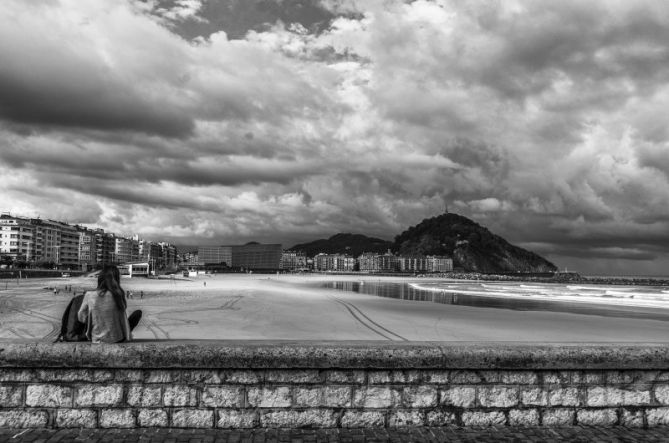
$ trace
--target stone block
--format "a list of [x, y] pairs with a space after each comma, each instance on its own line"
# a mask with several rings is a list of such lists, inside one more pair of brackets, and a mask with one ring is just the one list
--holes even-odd
[[259, 419], [257, 413], [253, 411], [220, 409], [218, 412], [218, 420], [216, 426], [219, 428], [231, 428], [235, 429], [244, 428], [253, 428], [257, 426], [259, 422]]
[[248, 404], [252, 407], [261, 407], [265, 408], [276, 407], [290, 407], [292, 402], [290, 388], [286, 387], [250, 387], [247, 392]]
[[355, 384], [360, 385], [365, 384], [366, 380], [366, 375], [365, 371], [359, 370], [329, 370], [325, 372], [325, 378], [327, 384]]
[[186, 385], [169, 385], [164, 388], [163, 397], [163, 406], [197, 406], [197, 389]]
[[457, 418], [454, 413], [442, 411], [435, 410], [427, 413], [425, 422], [426, 426], [438, 426], [457, 425]]
[[480, 405], [487, 407], [508, 407], [517, 406], [519, 399], [519, 390], [517, 387], [499, 386], [483, 386], [478, 388], [477, 389], [477, 397]]
[[219, 375], [218, 370], [210, 369], [212, 370], [184, 370], [181, 375], [181, 383], [193, 383], [216, 384], [221, 384], [221, 378]]
[[392, 411], [389, 416], [388, 422], [388, 426], [392, 428], [400, 427], [413, 426], [425, 426], [424, 414], [423, 412], [414, 410], [404, 411], [400, 410], [398, 411]]
[[36, 380], [35, 371], [28, 369], [0, 369], [0, 382], [33, 382]]
[[101, 428], [131, 428], [135, 427], [135, 418], [131, 409], [102, 409], [100, 412], [99, 424]]
[[350, 387], [330, 386], [326, 386], [323, 392], [322, 406], [339, 408], [344, 407], [351, 407], [352, 401], [352, 390]]
[[17, 385], [6, 385], [4, 386], [0, 385], [0, 408], [4, 408], [22, 406], [23, 404], [23, 386]]
[[158, 385], [134, 385], [128, 387], [127, 400], [128, 405], [133, 406], [162, 406], [162, 396], [161, 387]]
[[138, 425], [141, 427], [168, 427], [168, 419], [167, 412], [162, 409], [140, 409], [138, 413]]
[[390, 371], [368, 371], [368, 384], [372, 385], [383, 384], [390, 384], [391, 382]]
[[316, 407], [321, 406], [323, 399], [323, 392], [321, 387], [317, 388], [305, 388], [299, 387], [294, 389], [294, 398], [295, 400], [293, 406], [296, 407]]
[[577, 420], [578, 424], [583, 425], [605, 426], [609, 426], [617, 424], [618, 420], [617, 414], [615, 409], [581, 409], [577, 411]]
[[446, 370], [428, 370], [423, 372], [422, 377], [424, 383], [435, 384], [448, 384], [450, 379], [450, 371]]
[[499, 371], [501, 383], [514, 385], [521, 384], [536, 384], [539, 382], [539, 378], [536, 372], [530, 371]]
[[258, 384], [264, 382], [264, 376], [262, 371], [244, 370], [225, 370], [219, 372], [219, 377], [221, 378], [222, 382], [234, 384]]
[[341, 426], [345, 428], [359, 428], [363, 427], [368, 428], [383, 428], [385, 425], [385, 413], [380, 411], [345, 411], [341, 419]]
[[212, 428], [214, 424], [214, 414], [213, 410], [183, 409], [174, 412], [172, 418], [172, 427], [185, 428]]
[[583, 384], [591, 386], [594, 385], [604, 385], [604, 371], [571, 371], [571, 379], [573, 384]]
[[643, 391], [639, 390], [627, 390], [608, 386], [606, 387], [591, 387], [587, 389], [587, 395], [586, 404], [589, 406], [635, 406], [650, 404], [650, 390]]
[[469, 408], [475, 406], [476, 392], [475, 387], [460, 386], [452, 387], [441, 391], [441, 403], [444, 405], [448, 405], [465, 408]]
[[365, 387], [360, 388], [356, 388], [354, 395], [353, 403], [354, 407], [375, 408], [387, 408], [396, 406], [400, 404], [400, 393], [395, 389], [388, 387]]
[[334, 411], [328, 410], [309, 409], [304, 411], [286, 410], [288, 411], [276, 411], [263, 413], [260, 418], [261, 427], [272, 428], [301, 428], [305, 427], [332, 428], [337, 426], [337, 418]]
[[647, 423], [649, 427], [661, 425], [669, 425], [669, 408], [655, 408], [647, 409], [646, 412]]
[[624, 409], [621, 418], [621, 425], [628, 427], [644, 427], [644, 415], [643, 410], [632, 410]]
[[122, 400], [122, 385], [108, 385], [89, 384], [77, 386], [75, 401], [75, 406], [116, 406], [120, 404]]
[[243, 388], [230, 386], [208, 386], [204, 388], [202, 395], [201, 405], [205, 406], [222, 407], [244, 407], [244, 395]]
[[118, 382], [141, 382], [144, 378], [144, 374], [142, 370], [118, 369], [114, 371], [114, 380]]
[[528, 371], [520, 370], [516, 371], [500, 370], [484, 370], [482, 371], [478, 371], [477, 373], [483, 383], [498, 384], [538, 384], [539, 379], [536, 373], [532, 371]]
[[658, 385], [654, 387], [654, 392], [655, 398], [656, 400], [663, 405], [669, 405], [669, 385]]
[[625, 371], [605, 371], [604, 376], [606, 383], [609, 384], [625, 385], [641, 383], [646, 384], [651, 384], [656, 381], [661, 371], [646, 370], [648, 371], [630, 370]]
[[326, 387], [300, 387], [294, 388], [294, 402], [293, 406], [298, 407], [317, 407], [321, 406], [332, 407], [351, 407], [351, 388], [346, 386], [328, 386]]
[[575, 411], [571, 409], [548, 409], [543, 411], [542, 416], [542, 424], [545, 426], [557, 426], [574, 425]]
[[462, 421], [465, 426], [485, 426], [504, 425], [506, 422], [506, 418], [503, 412], [499, 411], [484, 412], [482, 411], [465, 411], [462, 415]]
[[36, 407], [72, 407], [72, 388], [48, 384], [42, 384], [40, 385], [28, 385], [26, 389], [26, 405]]
[[451, 371], [450, 376], [450, 384], [476, 384], [482, 382], [482, 378], [478, 373], [474, 371], [461, 370], [459, 371]]
[[59, 428], [95, 428], [97, 425], [97, 415], [95, 410], [91, 409], [69, 409], [64, 408], [56, 410], [55, 426]]
[[509, 411], [509, 425], [514, 426], [539, 426], [540, 416], [539, 411], [535, 409], [515, 409]]
[[89, 369], [38, 369], [35, 374], [36, 378], [32, 381], [53, 382], [67, 382], [82, 381], [93, 382], [93, 371]]
[[541, 373], [541, 377], [543, 385], [567, 385], [571, 384], [571, 372], [567, 371], [545, 371]]
[[322, 383], [322, 380], [318, 370], [268, 370], [265, 375], [265, 380], [267, 383], [290, 384]]
[[548, 392], [542, 388], [534, 387], [520, 387], [520, 400], [521, 404], [529, 406], [544, 406], [548, 405]]
[[0, 410], [0, 428], [46, 428], [48, 421], [48, 416], [46, 411], [38, 410]]
[[179, 381], [181, 373], [177, 370], [150, 370], [146, 376], [145, 383], [161, 383], [165, 384], [170, 383], [174, 383]]
[[574, 387], [569, 387], [567, 388], [561, 388], [550, 390], [548, 393], [548, 404], [551, 406], [577, 406], [580, 404], [579, 397], [579, 389]]
[[433, 407], [437, 405], [437, 397], [438, 391], [436, 387], [423, 385], [424, 386], [414, 386], [404, 387], [403, 394], [404, 396], [403, 401], [404, 407], [415, 408]]
[[415, 383], [420, 379], [420, 375], [419, 371], [414, 371], [391, 370], [387, 371], [370, 371], [368, 374], [368, 384], [372, 385], [379, 384], [392, 384]]
[[102, 383], [109, 382], [114, 380], [114, 372], [110, 370], [94, 370], [92, 374], [92, 381], [96, 383]]

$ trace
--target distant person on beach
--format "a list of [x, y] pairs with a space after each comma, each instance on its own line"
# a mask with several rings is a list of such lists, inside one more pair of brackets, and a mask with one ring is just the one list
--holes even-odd
[[105, 266], [98, 275], [98, 282], [96, 291], [86, 291], [81, 307], [78, 312], [78, 319], [87, 324], [86, 336], [94, 343], [115, 343], [132, 340], [131, 332], [138, 324], [142, 315], [141, 309], [134, 311], [128, 319], [126, 315], [127, 303], [125, 293], [120, 285], [120, 272], [116, 266]]

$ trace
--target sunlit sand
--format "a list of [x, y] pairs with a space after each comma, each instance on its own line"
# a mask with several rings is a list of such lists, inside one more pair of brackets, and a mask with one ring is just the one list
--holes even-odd
[[[358, 340], [429, 341], [520, 341], [543, 342], [654, 342], [667, 341], [669, 323], [664, 321], [587, 315], [542, 311], [524, 311], [451, 305], [393, 299], [329, 289], [313, 288], [309, 284], [333, 279], [363, 281], [402, 281], [398, 278], [363, 276], [323, 276], [220, 274], [187, 279], [123, 279], [122, 286], [133, 293], [128, 310], [141, 309], [144, 313], [142, 321], [134, 332], [134, 338], [143, 340], [214, 339]], [[71, 285], [75, 291], [95, 288], [95, 278], [78, 277], [74, 278], [0, 281], [0, 339], [17, 339], [52, 340], [57, 336], [62, 314], [72, 294], [64, 291], [65, 285]], [[60, 295], [53, 294], [52, 287], [60, 288]]]

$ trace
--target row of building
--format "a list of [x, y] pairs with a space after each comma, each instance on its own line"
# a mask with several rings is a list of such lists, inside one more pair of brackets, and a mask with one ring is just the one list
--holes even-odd
[[365, 253], [356, 258], [346, 254], [319, 254], [312, 258], [307, 257], [304, 253], [295, 251], [282, 251], [282, 244], [267, 244], [251, 243], [243, 245], [229, 245], [200, 247], [195, 251], [179, 255], [175, 246], [165, 242], [153, 242], [141, 239], [137, 236], [125, 237], [106, 232], [102, 229], [93, 229], [57, 221], [0, 214], [0, 255], [14, 262], [23, 262], [33, 266], [88, 270], [97, 268], [105, 264], [145, 263], [150, 270], [175, 269], [181, 264], [185, 267], [222, 266], [235, 269], [272, 271], [281, 270], [291, 271], [380, 272], [447, 272], [453, 269], [452, 258], [440, 256], [398, 256], [391, 254]]
[[351, 272], [356, 271], [373, 273], [384, 272], [427, 272], [448, 272], [453, 270], [453, 262], [451, 258], [442, 256], [397, 256], [389, 252], [384, 254], [372, 253], [365, 253], [356, 258], [346, 254], [329, 254], [321, 253], [312, 258], [307, 257], [303, 252], [293, 251], [282, 251], [282, 244], [262, 244], [252, 243], [245, 245], [229, 245], [210, 247], [199, 247], [197, 253], [193, 252], [182, 255], [182, 262], [191, 266], [208, 266], [223, 265], [237, 269], [255, 270], [320, 271]]
[[174, 269], [177, 264], [177, 250], [175, 246], [165, 242], [153, 242], [141, 239], [137, 236], [128, 237], [118, 236], [100, 229], [93, 229], [77, 225], [72, 225], [59, 221], [0, 214], [0, 256], [8, 257], [13, 262], [23, 262], [30, 265], [85, 270], [94, 269], [105, 264], [117, 264], [142, 261], [149, 263], [153, 269]]
[[397, 272], [412, 273], [423, 272], [427, 273], [440, 272], [449, 272], [453, 270], [453, 262], [451, 258], [443, 256], [398, 256], [389, 252], [384, 254], [372, 253], [364, 253], [357, 258], [344, 254], [326, 254], [322, 253], [315, 256], [313, 260], [313, 269], [317, 271], [334, 271], [341, 272], [356, 271], [372, 273], [388, 273]]

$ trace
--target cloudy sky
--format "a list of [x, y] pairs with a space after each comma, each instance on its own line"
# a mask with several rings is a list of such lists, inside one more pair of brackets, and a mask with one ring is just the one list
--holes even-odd
[[560, 266], [588, 273], [669, 274], [669, 3], [662, 1], [594, 1], [302, 0], [4, 0], [0, 13], [0, 211], [57, 219], [179, 244], [240, 243], [252, 240], [281, 242], [286, 246], [345, 231], [391, 239], [407, 227], [446, 210], [468, 216], [514, 243], [544, 255]]

